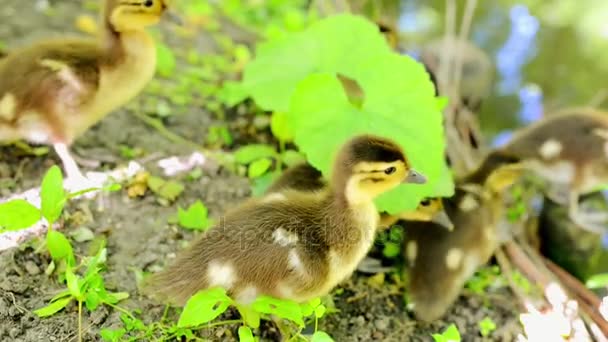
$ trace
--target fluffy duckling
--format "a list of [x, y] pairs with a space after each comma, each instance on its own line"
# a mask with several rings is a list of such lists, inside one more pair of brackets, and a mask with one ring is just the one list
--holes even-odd
[[[321, 191], [327, 184], [323, 178], [321, 172], [308, 163], [301, 163], [285, 170], [267, 189], [266, 194], [282, 192], [289, 189], [303, 191]], [[447, 229], [451, 230], [453, 226], [449, 218], [443, 209], [443, 204], [440, 198], [427, 198], [422, 200], [414, 211], [410, 211], [395, 215], [390, 215], [386, 213], [381, 213], [379, 228], [387, 228], [399, 220], [408, 220], [434, 222], [439, 224]]]
[[[465, 283], [481, 265], [487, 263], [502, 240], [502, 233], [498, 230], [504, 228], [502, 218], [504, 209], [502, 192], [518, 178], [522, 171], [521, 165], [514, 164], [500, 167], [488, 174], [481, 168], [463, 182], [467, 186], [457, 187], [454, 197], [444, 200], [445, 209], [454, 225], [453, 231], [449, 231], [433, 222], [408, 221], [403, 224], [406, 229], [404, 244], [404, 254], [409, 264], [409, 294], [416, 318], [429, 322], [442, 317], [457, 298]], [[466, 182], [485, 177], [484, 182], [473, 185]]]
[[167, 7], [166, 0], [105, 0], [101, 20], [101, 33], [98, 41], [85, 39], [64, 39], [43, 41], [11, 52], [0, 61], [0, 141], [10, 141], [23, 139], [36, 143], [51, 143], [63, 164], [68, 178], [84, 179], [76, 163], [69, 153], [68, 146], [80, 135], [106, 115], [135, 97], [154, 76], [156, 65], [156, 54], [154, 40], [144, 31], [146, 27], [157, 24]]
[[198, 291], [210, 287], [224, 287], [238, 302], [246, 304], [259, 295], [265, 295], [302, 302], [325, 294], [351, 274], [373, 244], [379, 217], [373, 201], [375, 197], [403, 183], [425, 183], [426, 178], [412, 169], [401, 148], [390, 140], [363, 134], [348, 141], [341, 149], [335, 160], [329, 185], [319, 192], [290, 190], [270, 194], [260, 199], [253, 198], [224, 215], [220, 223], [206, 232], [203, 236], [178, 256], [176, 261], [164, 271], [151, 277], [146, 286], [148, 292], [180, 305]]
[[584, 212], [578, 209], [579, 196], [595, 191], [598, 186], [608, 183], [608, 114], [588, 108], [580, 108], [566, 110], [546, 117], [516, 133], [511, 141], [494, 153], [509, 155], [521, 159], [529, 169], [549, 183], [547, 194], [553, 201], [568, 206], [570, 219], [581, 227], [596, 233], [605, 231], [605, 225], [608, 220], [608, 213], [602, 212]]

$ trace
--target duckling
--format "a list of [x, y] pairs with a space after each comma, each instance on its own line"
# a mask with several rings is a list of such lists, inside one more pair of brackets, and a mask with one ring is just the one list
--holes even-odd
[[[457, 186], [456, 193], [452, 198], [444, 200], [445, 209], [454, 225], [453, 231], [448, 231], [436, 223], [431, 222], [409, 221], [402, 223], [406, 230], [404, 242], [404, 254], [409, 264], [409, 287], [408, 292], [416, 318], [429, 322], [442, 317], [458, 296], [465, 283], [479, 267], [488, 262], [495, 250], [504, 239], [501, 230], [507, 226], [502, 219], [504, 207], [502, 194], [506, 188], [515, 182], [523, 171], [523, 167], [518, 164], [507, 164], [494, 170], [488, 175], [484, 176], [485, 170], [479, 169], [462, 183], [467, 186]], [[473, 185], [465, 182], [485, 177], [484, 182]]]
[[300, 302], [324, 295], [352, 273], [373, 244], [379, 217], [373, 201], [375, 197], [403, 183], [426, 183], [426, 178], [412, 168], [400, 147], [390, 140], [370, 135], [361, 135], [353, 138], [343, 145], [334, 162], [331, 179], [322, 192], [289, 190], [250, 200], [225, 214], [219, 225], [212, 228], [177, 257], [176, 261], [162, 272], [152, 276], [145, 287], [145, 291], [182, 306], [194, 293], [209, 287], [223, 287], [240, 303], [247, 304], [260, 294]]
[[166, 0], [106, 0], [103, 5], [101, 20], [101, 33], [98, 41], [81, 38], [43, 41], [11, 52], [0, 61], [0, 141], [27, 140], [31, 142], [52, 144], [63, 164], [68, 178], [86, 180], [69, 152], [68, 146], [79, 136], [109, 113], [135, 97], [154, 76], [156, 65], [156, 54], [154, 40], [144, 31], [146, 27], [157, 24], [167, 8]]
[[494, 153], [504, 154], [519, 158], [526, 164], [527, 168], [548, 182], [547, 196], [557, 203], [568, 206], [569, 218], [580, 227], [592, 232], [599, 233], [605, 231], [605, 224], [608, 219], [608, 213], [602, 212], [584, 212], [578, 209], [579, 196], [596, 191], [598, 186], [608, 183], [608, 113], [601, 112], [590, 108], [573, 108], [556, 113], [546, 117], [514, 134], [512, 140]]
[[[326, 186], [326, 182], [323, 178], [321, 172], [308, 163], [301, 163], [287, 169], [266, 189], [266, 194], [279, 192], [289, 189], [304, 191], [320, 191]], [[443, 204], [440, 198], [426, 198], [422, 200], [414, 211], [409, 211], [394, 215], [390, 215], [386, 212], [380, 213], [380, 229], [388, 228], [399, 220], [414, 220], [432, 222], [437, 223], [449, 230], [453, 229], [453, 225], [443, 208]]]

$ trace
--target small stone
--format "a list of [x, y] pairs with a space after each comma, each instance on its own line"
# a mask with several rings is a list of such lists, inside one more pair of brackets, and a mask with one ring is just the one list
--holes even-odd
[[375, 320], [374, 324], [377, 329], [381, 331], [383, 331], [387, 329], [389, 325], [390, 322], [389, 321], [387, 317]]
[[25, 262], [24, 267], [25, 269], [29, 275], [37, 275], [41, 273], [40, 269], [33, 261], [29, 260]]
[[384, 340], [384, 334], [378, 331], [377, 331], [372, 334], [373, 340], [378, 341]]
[[21, 333], [21, 329], [18, 327], [12, 327], [9, 332], [9, 336], [14, 339], [14, 338], [18, 337]]
[[365, 318], [362, 316], [358, 316], [355, 321], [356, 325], [363, 326], [365, 323]]

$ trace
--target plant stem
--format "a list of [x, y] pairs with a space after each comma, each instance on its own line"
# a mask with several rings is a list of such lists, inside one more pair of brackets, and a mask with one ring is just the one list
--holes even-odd
[[103, 303], [111, 307], [120, 312], [125, 314], [131, 318], [132, 319], [136, 320], [137, 318], [134, 316], [128, 311], [117, 305], [109, 303], [110, 302], [105, 302]]
[[82, 342], [82, 301], [78, 301], [78, 336], [79, 342]]

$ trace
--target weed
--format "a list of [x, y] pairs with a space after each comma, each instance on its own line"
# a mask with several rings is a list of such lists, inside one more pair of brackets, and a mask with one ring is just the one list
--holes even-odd
[[478, 323], [480, 334], [484, 337], [488, 337], [492, 332], [496, 330], [496, 325], [492, 319], [488, 317], [487, 317]]
[[455, 324], [452, 324], [445, 329], [441, 334], [432, 334], [432, 336], [435, 342], [457, 342], [461, 341], [461, 337], [457, 327], [456, 328]]

